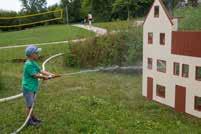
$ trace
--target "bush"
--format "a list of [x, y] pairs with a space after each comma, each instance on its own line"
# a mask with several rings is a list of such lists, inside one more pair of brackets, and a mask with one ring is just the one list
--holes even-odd
[[127, 65], [131, 65], [135, 64], [142, 59], [142, 28], [136, 28], [125, 32], [121, 32], [100, 37], [96, 37], [89, 39], [84, 42], [74, 43], [70, 43], [69, 51], [68, 51], [66, 56], [67, 58], [66, 62], [68, 66], [75, 67], [79, 67], [83, 68], [88, 67], [107, 66], [116, 65], [122, 66]]
[[122, 61], [124, 61], [124, 57], [122, 52], [127, 50], [128, 49], [125, 44], [121, 38], [118, 39], [116, 35], [111, 35], [107, 36], [101, 37], [96, 37], [88, 40], [85, 42], [79, 44], [74, 44], [70, 45], [70, 52], [67, 56], [68, 59], [67, 60], [68, 65], [72, 66], [83, 67], [94, 67], [99, 65], [122, 64]]

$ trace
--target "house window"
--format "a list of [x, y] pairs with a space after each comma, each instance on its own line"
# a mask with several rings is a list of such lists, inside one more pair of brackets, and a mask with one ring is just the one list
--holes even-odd
[[165, 98], [165, 86], [160, 85], [156, 85], [156, 95], [162, 98]]
[[201, 97], [199, 97], [195, 96], [195, 100], [194, 109], [198, 111], [201, 111]]
[[189, 65], [185, 64], [183, 64], [182, 67], [182, 77], [188, 78], [189, 76]]
[[149, 32], [148, 35], [148, 44], [152, 44], [153, 42], [153, 33]]
[[152, 65], [153, 61], [152, 58], [148, 58], [148, 69], [152, 69]]
[[180, 64], [179, 63], [175, 63], [174, 61], [174, 65], [173, 72], [174, 70], [173, 74], [179, 76], [180, 70]]
[[154, 17], [159, 17], [159, 6], [155, 6], [154, 9]]
[[157, 60], [157, 71], [160, 72], [166, 73], [166, 61], [161, 60]]
[[160, 43], [161, 45], [165, 45], [165, 33], [160, 33]]
[[196, 80], [201, 81], [201, 67], [196, 67]]

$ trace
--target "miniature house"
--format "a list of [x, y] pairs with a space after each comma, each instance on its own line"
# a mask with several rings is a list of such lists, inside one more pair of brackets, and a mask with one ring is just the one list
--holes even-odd
[[144, 22], [143, 29], [143, 91], [143, 96], [147, 97], [149, 100], [153, 100], [158, 102], [169, 106], [173, 108], [178, 112], [184, 112], [197, 117], [201, 118], [201, 32], [185, 31], [178, 31], [178, 22], [177, 18], [170, 16], [162, 1], [160, 0], [155, 0]]

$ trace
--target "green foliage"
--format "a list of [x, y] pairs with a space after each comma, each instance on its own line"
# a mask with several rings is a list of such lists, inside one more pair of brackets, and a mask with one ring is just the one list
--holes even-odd
[[139, 0], [116, 0], [114, 4], [113, 2], [113, 11], [112, 9], [114, 19], [120, 19], [124, 20], [131, 16], [134, 17], [133, 15], [134, 15], [138, 7], [137, 2]]
[[115, 0], [115, 1], [112, 6], [113, 7], [112, 12], [112, 18], [115, 19], [119, 19], [124, 20], [128, 18], [128, 17], [132, 18], [137, 17], [141, 17], [147, 14], [147, 13], [150, 8], [150, 7], [154, 0]]
[[148, 11], [150, 7], [153, 2], [153, 0], [82, 0], [81, 4], [81, 8], [80, 12], [83, 19], [90, 11], [94, 17], [94, 19], [96, 22], [107, 21], [115, 20], [119, 19], [124, 20], [128, 18], [128, 16], [132, 18], [138, 16], [144, 16]]
[[[10, 19], [0, 19], [0, 26], [9, 26], [25, 24], [36, 22], [47, 20], [53, 19], [57, 18], [61, 16], [61, 12], [56, 12], [52, 13], [47, 13], [49, 14], [35, 16], [22, 18]], [[44, 23], [39, 24], [41, 23], [31, 25], [18, 27], [8, 28], [0, 28], [3, 31], [20, 30], [36, 26], [38, 26], [50, 24], [63, 24], [63, 20], [57, 20], [53, 21]], [[6, 11], [0, 10], [0, 17], [15, 17], [24, 16], [32, 14], [34, 14], [35, 13], [31, 12], [22, 11], [18, 13], [13, 11]], [[49, 11], [54, 11], [58, 9], [62, 9], [57, 5], [54, 5], [43, 11], [40, 12], [44, 12]]]
[[115, 0], [91, 0], [91, 13], [94, 15], [94, 19], [99, 22], [100, 21], [110, 21], [112, 18], [112, 5], [114, 1]]
[[43, 11], [47, 8], [47, 4], [46, 0], [20, 0], [22, 3], [23, 9], [22, 10], [29, 13], [35, 13]]
[[82, 0], [81, 7], [81, 15], [83, 18], [87, 16], [87, 15], [91, 10], [91, 0]]
[[123, 65], [128, 65], [135, 64], [137, 61], [141, 61], [142, 53], [142, 32], [141, 28], [136, 28], [135, 26], [135, 31], [133, 28], [131, 31], [125, 32], [121, 32], [100, 37], [95, 37], [87, 40], [87, 41], [79, 43], [71, 43], [70, 46], [70, 50], [67, 54], [67, 59], [66, 61], [68, 66], [77, 67], [92, 67], [103, 66], [118, 65], [122, 66]]
[[67, 0], [61, 0], [61, 6], [64, 10], [65, 16], [65, 21], [67, 24], [66, 20], [67, 22], [67, 11], [68, 9], [68, 14], [69, 22], [80, 22], [81, 20], [81, 10], [80, 12], [81, 8], [81, 0], [75, 0], [71, 1]]
[[[117, 20], [124, 20], [128, 18], [128, 17], [133, 18], [137, 16], [137, 17], [141, 17], [145, 15], [148, 11], [153, 1], [154, 0], [98, 0], [75, 0], [71, 1], [67, 0], [61, 0], [61, 4], [59, 5], [54, 5], [47, 8], [47, 5], [46, 0], [35, 0], [37, 1], [29, 0], [21, 0], [23, 6], [23, 10], [18, 13], [14, 12], [0, 11], [0, 16], [7, 16], [5, 17], [18, 16], [27, 15], [36, 13], [40, 13], [46, 11], [51, 11], [53, 10], [62, 8], [64, 11], [65, 20], [58, 20], [50, 22], [45, 23], [45, 25], [54, 24], [59, 24], [66, 23], [67, 21], [67, 9], [68, 11], [68, 18], [70, 23], [79, 22], [83, 22], [84, 18], [90, 13], [92, 14], [95, 22], [99, 22]], [[0, 26], [6, 26], [22, 24], [26, 24], [28, 23], [51, 19], [58, 17], [58, 14], [50, 14], [48, 15], [43, 15], [35, 17], [16, 19], [0, 20]], [[10, 30], [19, 30], [31, 27], [36, 26], [44, 25], [44, 23], [42, 24], [35, 24], [31, 26], [25, 26], [18, 28], [4, 28], [3, 30], [7, 31]]]
[[143, 46], [142, 43], [143, 45], [142, 37], [143, 35], [142, 28], [135, 28], [137, 29], [129, 30], [127, 42], [127, 46], [129, 46], [128, 54], [127, 59], [127, 63], [128, 65], [132, 65], [138, 62], [141, 62], [142, 60], [142, 54], [143, 56], [142, 50]]
[[188, 7], [183, 8], [175, 9], [174, 14], [174, 16], [182, 17], [179, 21], [179, 29], [184, 30], [201, 30], [201, 14], [200, 16], [201, 10], [201, 6], [199, 6], [195, 8], [194, 8], [190, 6]]
[[70, 47], [70, 55], [67, 55], [67, 64], [72, 66], [87, 67], [95, 67], [99, 65], [105, 65], [122, 64], [122, 61], [124, 61], [124, 57], [122, 54], [122, 52], [128, 49], [125, 45], [125, 41], [120, 38], [124, 38], [122, 36], [120, 37], [116, 35], [109, 35], [102, 37], [98, 37], [92, 38], [84, 42], [77, 44], [71, 44]]

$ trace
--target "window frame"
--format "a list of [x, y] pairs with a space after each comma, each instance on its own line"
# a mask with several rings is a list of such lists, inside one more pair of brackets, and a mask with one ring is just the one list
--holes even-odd
[[[153, 68], [153, 59], [151, 58], [147, 58], [147, 68], [150, 70], [154, 69]], [[149, 61], [151, 61], [151, 65], [150, 66]]]
[[160, 33], [160, 45], [164, 46], [166, 42], [165, 40], [166, 38], [166, 34], [164, 33]]
[[[167, 71], [167, 62], [164, 60], [162, 60], [158, 59], [157, 62], [157, 71], [159, 72], [166, 73]], [[160, 61], [165, 63], [165, 69], [166, 70], [162, 71], [158, 68], [158, 64]]]
[[[152, 45], [153, 43], [153, 32], [148, 32], [148, 45]], [[150, 37], [150, 35], [151, 35], [151, 36]]]
[[195, 71], [195, 78], [197, 81], [201, 81], [201, 77], [199, 78], [197, 77], [198, 69], [199, 67], [201, 70], [201, 66], [196, 66]]
[[160, 8], [157, 4], [155, 7], [154, 5], [154, 18], [159, 18], [160, 14]]
[[[180, 75], [180, 63], [176, 62], [174, 62], [173, 65], [173, 75], [178, 76]], [[178, 65], [179, 69], [179, 73], [177, 75], [176, 71], [176, 67], [175, 69], [176, 65]]]
[[[156, 87], [156, 96], [163, 98], [166, 98], [166, 87], [162, 85], [157, 84]], [[163, 90], [163, 91], [162, 92], [162, 90]]]
[[201, 99], [201, 97], [195, 96], [194, 99], [194, 110], [199, 111], [201, 112], [201, 103], [200, 105], [196, 105], [197, 99]]
[[[190, 68], [188, 64], [182, 64], [182, 77], [185, 78], [189, 78], [189, 68]], [[188, 75], [186, 77], [184, 74], [184, 66], [188, 66]]]

